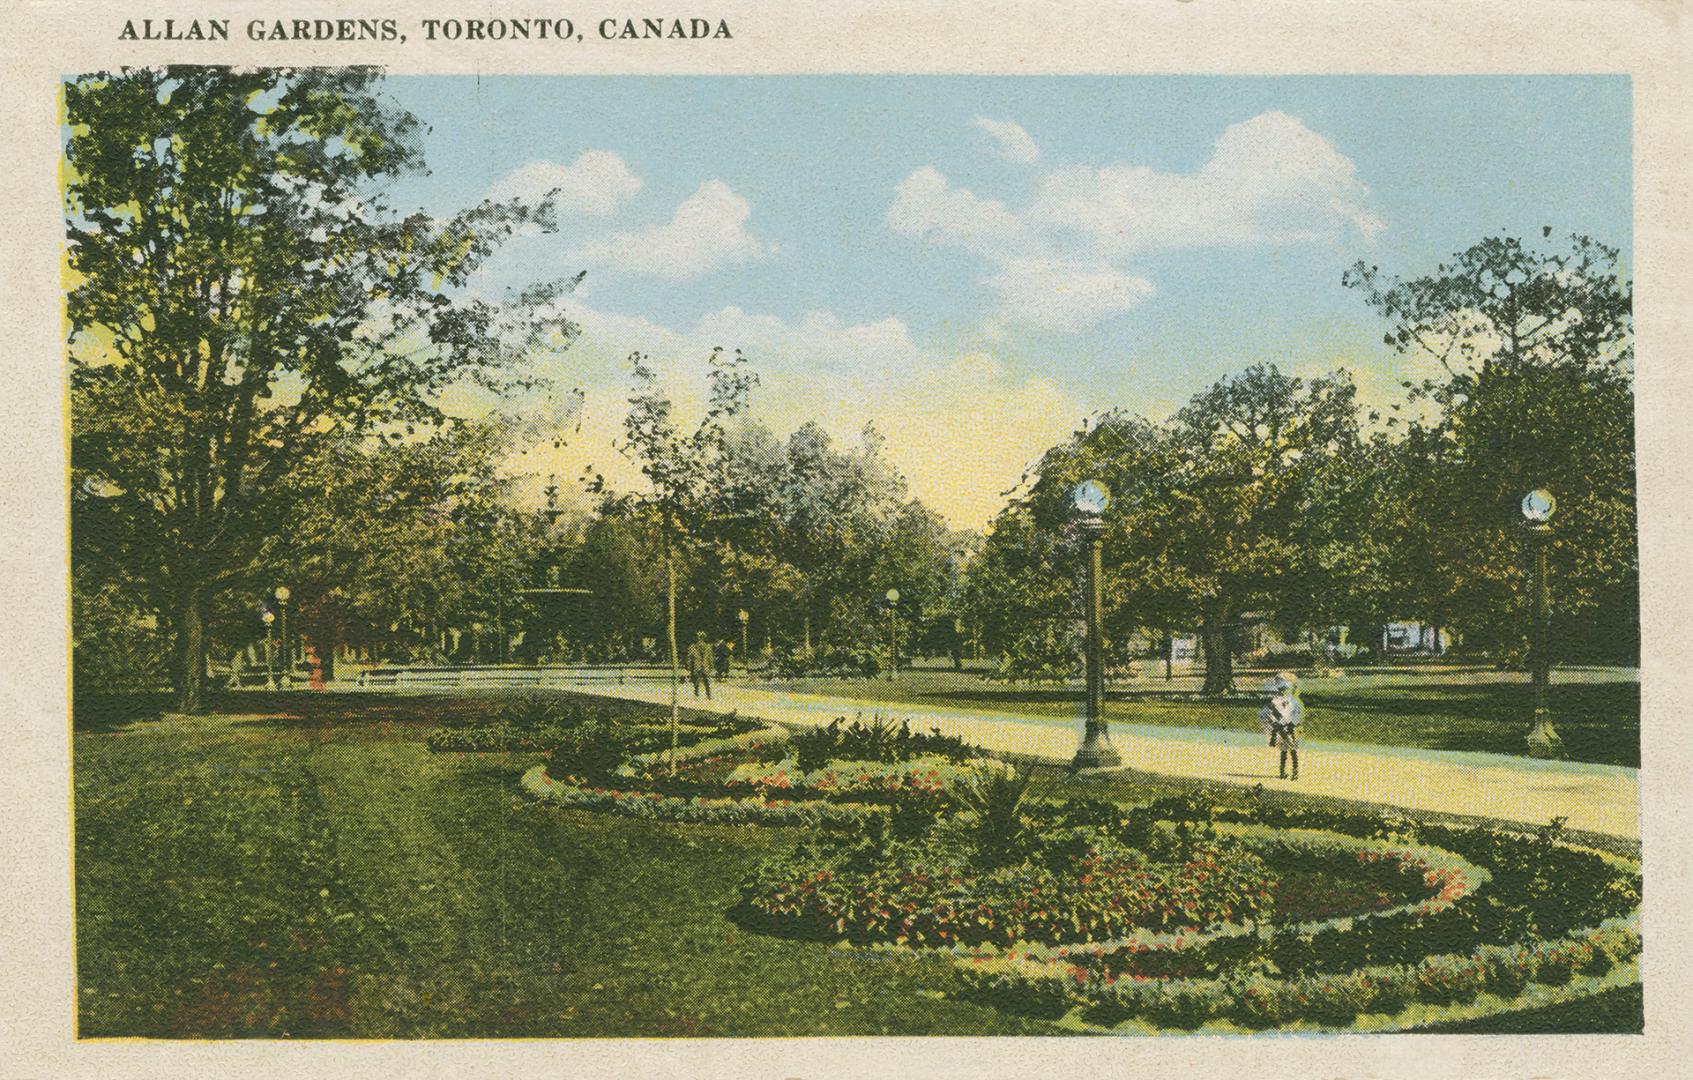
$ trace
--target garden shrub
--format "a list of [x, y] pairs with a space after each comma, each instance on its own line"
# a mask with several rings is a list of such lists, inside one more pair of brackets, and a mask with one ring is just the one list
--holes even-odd
[[1438, 1004], [1458, 1004], [1470, 1002], [1486, 989], [1487, 977], [1487, 964], [1479, 958], [1466, 956], [1440, 955], [1427, 958], [1415, 968], [1420, 999]]
[[[1346, 970], [1367, 965], [1416, 964], [1428, 951], [1428, 942], [1437, 940], [1449, 949], [1467, 951], [1484, 944], [1505, 944], [1558, 937], [1638, 909], [1639, 875], [1618, 860], [1563, 844], [1555, 827], [1530, 836], [1493, 828], [1423, 824], [1418, 839], [1487, 869], [1490, 877], [1486, 889], [1466, 891], [1436, 868], [1434, 901], [1389, 918], [1362, 920], [1352, 927], [1329, 927], [1302, 941], [1295, 937], [1278, 942], [1278, 962], [1289, 975]], [[1265, 806], [1251, 811], [1223, 810], [1214, 815], [1219, 822], [1261, 821], [1281, 829], [1321, 829], [1345, 835], [1401, 835], [1410, 830], [1383, 827], [1381, 818], [1353, 811], [1314, 810], [1302, 807]], [[1165, 800], [1155, 805], [1164, 813], [1192, 818], [1205, 817], [1203, 808], [1182, 806], [1183, 800]]]
[[1076, 1002], [1073, 992], [1074, 978], [1070, 973], [1044, 973], [1037, 978], [987, 966], [985, 961], [977, 960], [962, 971], [962, 978], [967, 988], [967, 995], [980, 1003], [1039, 1018], [1055, 1019], [1069, 1010]]
[[1012, 775], [997, 772], [959, 786], [954, 794], [973, 818], [969, 833], [979, 863], [989, 868], [1000, 867], [1025, 857], [1029, 851], [1033, 831], [1022, 811], [1022, 804], [1032, 777], [1032, 768], [1025, 768], [1020, 774]]
[[1536, 968], [1534, 977], [1536, 981], [1549, 985], [1560, 986], [1567, 984], [1585, 966], [1591, 963], [1595, 950], [1588, 942], [1563, 940], [1541, 944], [1535, 949]]
[[1156, 819], [1149, 810], [1128, 807], [1112, 801], [1094, 798], [1064, 800], [1058, 803], [1034, 803], [1027, 811], [1040, 827], [1055, 829], [1087, 828], [1099, 831], [1125, 846], [1144, 849], [1150, 842]]
[[1290, 984], [1258, 974], [1254, 974], [1231, 987], [1227, 1008], [1228, 1017], [1242, 1026], [1258, 1030], [1283, 1026], [1291, 1021], [1297, 1014], [1295, 992]]
[[[629, 751], [668, 750], [672, 736], [669, 725], [628, 724], [613, 720], [577, 717], [570, 725], [524, 728], [505, 723], [435, 729], [426, 739], [427, 749], [436, 753], [547, 752], [562, 741], [576, 737], [572, 733], [584, 726], [608, 725], [623, 732], [625, 749]], [[683, 726], [678, 730], [679, 746], [689, 746], [712, 734], [717, 729]]]
[[1294, 984], [1295, 1000], [1299, 1003], [1302, 1016], [1327, 1026], [1343, 1026], [1351, 1024], [1359, 1013], [1366, 1011], [1373, 1001], [1369, 979], [1359, 971], [1345, 974], [1317, 976], [1301, 980]]
[[633, 736], [626, 725], [597, 718], [587, 720], [558, 733], [558, 741], [548, 757], [548, 774], [556, 779], [576, 777], [592, 781], [603, 781], [612, 777], [628, 758]]
[[523, 730], [562, 729], [589, 718], [603, 709], [599, 706], [560, 695], [536, 691], [504, 694], [497, 708], [495, 725]]
[[[1600, 970], [1592, 970], [1593, 974], [1600, 974], [1617, 964], [1623, 962], [1638, 953], [1640, 945], [1638, 930], [1629, 926], [1605, 926], [1590, 936], [1589, 940], [1597, 952], [1603, 955], [1605, 962]], [[1594, 969], [1600, 968], [1599, 960], [1594, 960]]]
[[791, 739], [792, 751], [803, 772], [811, 772], [834, 760], [867, 761], [889, 763], [904, 761], [923, 756], [939, 756], [956, 763], [965, 761], [974, 751], [961, 739], [944, 735], [937, 728], [928, 733], [912, 732], [908, 719], [896, 727], [887, 719], [878, 717], [868, 724], [855, 720], [849, 726], [842, 717], [825, 726], [797, 732]]
[[780, 679], [825, 678], [875, 678], [882, 670], [886, 658], [875, 648], [842, 648], [820, 647], [807, 652], [802, 650], [779, 651], [772, 656], [765, 674]]
[[757, 718], [740, 716], [737, 712], [732, 711], [719, 717], [711, 724], [710, 733], [711, 738], [726, 738], [748, 733], [762, 729], [766, 726], [765, 722]]
[[1200, 1026], [1211, 1018], [1219, 1000], [1208, 992], [1209, 988], [1196, 986], [1186, 981], [1170, 981], [1139, 984], [1147, 989], [1140, 995], [1139, 1014], [1146, 1019], [1163, 1027], [1191, 1030]]
[[1483, 978], [1486, 991], [1509, 1000], [1521, 994], [1533, 979], [1536, 969], [1536, 957], [1533, 949], [1520, 945], [1484, 945], [1475, 953], [1484, 968]]
[[1366, 1011], [1391, 1015], [1396, 1015], [1416, 1000], [1418, 989], [1416, 972], [1408, 966], [1399, 965], [1388, 967], [1374, 967], [1360, 971], [1362, 982], [1368, 993], [1368, 1003]]
[[[677, 747], [676, 758], [678, 762], [701, 759], [733, 752], [745, 752], [758, 761], [773, 761], [782, 759], [788, 752], [785, 736], [776, 728], [761, 727], [740, 734], [704, 739]], [[631, 754], [630, 765], [638, 774], [656, 765], [669, 763], [670, 755], [668, 741], [663, 748]]]

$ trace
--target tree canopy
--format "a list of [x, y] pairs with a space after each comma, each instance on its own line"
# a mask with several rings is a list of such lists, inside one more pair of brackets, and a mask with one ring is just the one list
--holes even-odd
[[381, 194], [388, 181], [422, 166], [419, 121], [381, 95], [378, 73], [368, 69], [232, 69], [185, 67], [88, 75], [66, 83], [65, 197], [72, 371], [73, 540], [78, 558], [96, 563], [175, 634], [180, 707], [200, 707], [207, 602], [250, 569], [262, 545], [286, 521], [291, 480], [325, 439], [377, 435], [399, 440], [445, 423], [440, 391], [467, 382], [508, 389], [507, 362], [517, 349], [566, 346], [575, 328], [535, 311], [556, 289], [536, 289], [511, 307], [465, 296], [467, 277], [520, 225], [554, 226], [549, 206], [483, 203], [450, 218], [394, 213]]

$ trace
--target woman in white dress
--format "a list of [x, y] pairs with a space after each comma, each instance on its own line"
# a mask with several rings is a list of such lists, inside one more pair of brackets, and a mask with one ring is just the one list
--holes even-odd
[[[1298, 732], [1303, 720], [1303, 706], [1297, 691], [1297, 681], [1291, 673], [1283, 672], [1271, 678], [1262, 688], [1268, 697], [1259, 714], [1260, 723], [1266, 733], [1270, 746], [1280, 746], [1280, 777], [1297, 781], [1299, 775]], [[1291, 762], [1291, 776], [1288, 770]]]

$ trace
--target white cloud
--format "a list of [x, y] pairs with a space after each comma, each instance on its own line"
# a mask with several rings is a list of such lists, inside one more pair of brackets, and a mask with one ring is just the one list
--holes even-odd
[[1047, 238], [1029, 228], [1003, 204], [954, 186], [933, 167], [918, 169], [898, 185], [886, 222], [894, 231], [970, 252], [996, 268], [980, 280], [1000, 298], [993, 319], [1058, 331], [1075, 332], [1135, 306], [1154, 291], [1150, 282], [1095, 258], [1079, 261], [1056, 257]]
[[[1193, 173], [1170, 173], [1135, 164], [1071, 165], [1047, 172], [1035, 199], [1021, 211], [953, 184], [933, 166], [918, 168], [897, 186], [885, 220], [890, 229], [936, 246], [963, 250], [989, 264], [980, 282], [998, 298], [989, 323], [1015, 323], [1056, 331], [1078, 331], [1132, 308], [1154, 292], [1153, 284], [1133, 271], [1130, 260], [1151, 252], [1203, 247], [1322, 242], [1354, 236], [1370, 241], [1386, 226], [1370, 207], [1368, 190], [1352, 161], [1295, 117], [1274, 110], [1228, 127], [1217, 137], [1210, 158]], [[1016, 144], [1009, 131], [1028, 137], [1015, 123], [976, 120], [1005, 146]]]
[[1015, 322], [1050, 330], [1072, 332], [1080, 330], [1134, 307], [1156, 291], [1147, 279], [1129, 274], [1103, 263], [1077, 264], [1048, 259], [1019, 259], [1005, 263], [1000, 270], [984, 281], [1000, 295], [999, 314]]
[[720, 267], [761, 260], [778, 250], [775, 244], [757, 239], [745, 229], [751, 214], [750, 204], [720, 180], [709, 180], [678, 206], [669, 223], [622, 233], [584, 247], [577, 256], [585, 260], [610, 262], [629, 272], [676, 279], [697, 277]]
[[886, 215], [886, 223], [894, 231], [941, 245], [958, 247], [984, 257], [1008, 257], [1017, 253], [1026, 243], [1022, 222], [1002, 202], [978, 197], [969, 190], [952, 186], [944, 175], [932, 167], [926, 166], [915, 171], [896, 187], [895, 198]]
[[1027, 218], [1051, 229], [1081, 232], [1104, 250], [1116, 253], [1235, 244], [1309, 242], [1353, 232], [1370, 241], [1385, 225], [1368, 207], [1368, 188], [1357, 176], [1356, 166], [1329, 142], [1293, 117], [1274, 110], [1229, 127], [1217, 138], [1211, 158], [1194, 174], [1167, 173], [1135, 165], [1073, 166], [1049, 173]]
[[555, 191], [559, 208], [564, 211], [599, 216], [610, 215], [640, 191], [643, 181], [631, 171], [618, 154], [604, 150], [588, 150], [569, 165], [543, 160], [531, 162], [509, 172], [490, 188], [486, 198], [500, 202], [515, 198], [535, 203]]
[[979, 116], [975, 120], [975, 125], [992, 137], [997, 151], [1001, 157], [1018, 164], [1031, 164], [1039, 158], [1039, 147], [1025, 129], [1013, 121], [999, 121]]

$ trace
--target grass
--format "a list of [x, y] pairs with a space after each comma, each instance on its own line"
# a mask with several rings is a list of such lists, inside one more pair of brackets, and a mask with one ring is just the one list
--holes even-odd
[[[1309, 739], [1431, 749], [1521, 754], [1532, 717], [1532, 699], [1525, 675], [1440, 666], [1386, 670], [1306, 681], [1301, 693], [1306, 707], [1304, 736]], [[906, 671], [895, 680], [807, 679], [768, 684], [808, 694], [845, 697], [872, 705], [904, 705], [987, 709], [1069, 719], [1076, 715], [1078, 689], [1071, 687], [990, 683], [976, 673], [929, 670]], [[1560, 673], [1550, 698], [1553, 722], [1571, 760], [1640, 767], [1640, 686], [1632, 670]], [[1157, 678], [1112, 687], [1105, 705], [1105, 716], [1112, 723], [1257, 730], [1257, 705], [1176, 699]], [[1247, 672], [1236, 679], [1240, 687], [1256, 686], [1264, 676]], [[1178, 690], [1196, 689], [1191, 679], [1170, 684]]]
[[[121, 730], [112, 719], [76, 736], [78, 989], [81, 1036], [246, 1037], [636, 1036], [1051, 1033], [1049, 1025], [943, 997], [948, 966], [933, 958], [869, 955], [747, 933], [728, 918], [740, 877], [773, 845], [794, 842], [795, 834], [768, 829], [658, 825], [533, 805], [515, 795], [515, 779], [526, 756], [430, 755], [421, 740], [433, 724], [396, 719], [383, 698], [384, 721], [353, 722], [367, 698], [241, 715], [147, 721]], [[413, 715], [428, 715], [431, 701], [413, 699]]]
[[[533, 755], [430, 755], [422, 740], [443, 715], [472, 720], [490, 699], [249, 694], [233, 696], [213, 715], [186, 719], [158, 713], [156, 701], [114, 701], [79, 708], [75, 739], [78, 1026], [82, 1037], [515, 1037], [1058, 1034], [1049, 1022], [949, 996], [950, 967], [940, 959], [846, 950], [750, 933], [730, 919], [738, 882], [757, 858], [799, 837], [786, 829], [665, 825], [536, 805], [516, 795], [515, 778]], [[1037, 781], [1042, 792], [1133, 797], [1168, 793], [1172, 782], [1117, 776], [1105, 785], [1048, 772]], [[1626, 1009], [1564, 1019], [1619, 1030], [1639, 1030]]]

